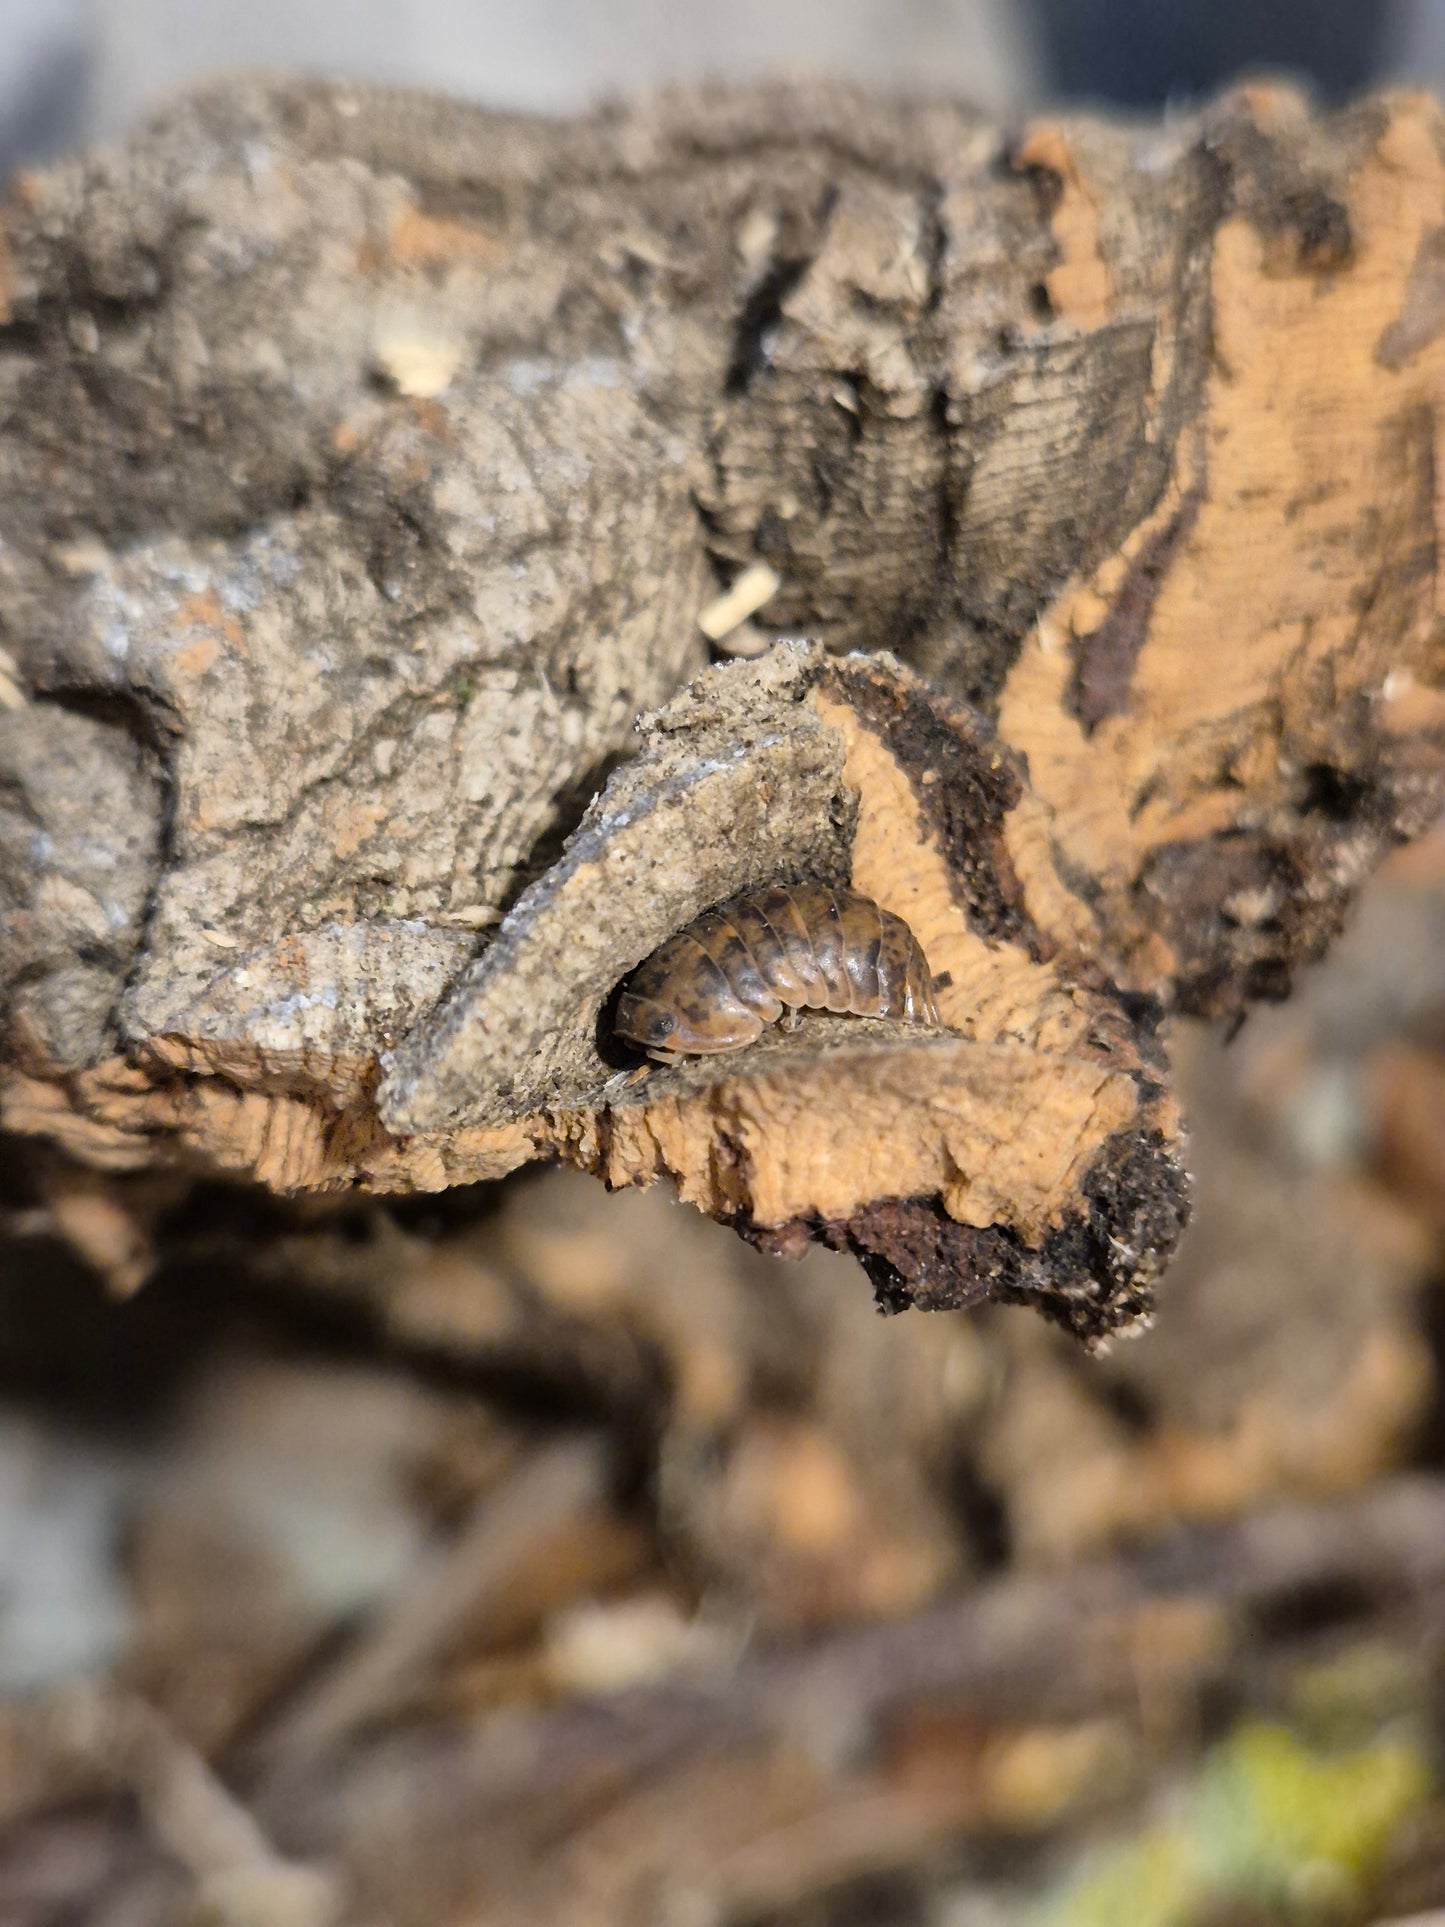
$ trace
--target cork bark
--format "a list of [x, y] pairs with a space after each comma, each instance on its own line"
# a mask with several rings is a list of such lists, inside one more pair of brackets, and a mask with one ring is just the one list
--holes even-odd
[[[1379, 855], [1432, 822], [1445, 798], [1445, 635], [1439, 599], [1439, 424], [1445, 385], [1445, 120], [1432, 100], [1401, 93], [1322, 116], [1287, 89], [1253, 85], [1165, 125], [1050, 118], [1010, 131], [948, 102], [893, 102], [812, 86], [675, 94], [564, 125], [343, 85], [233, 82], [185, 99], [123, 144], [17, 180], [0, 215], [0, 1055], [5, 1129], [45, 1146], [37, 1170], [101, 1173], [115, 1198], [174, 1196], [156, 1176], [246, 1178], [278, 1192], [440, 1190], [560, 1156], [618, 1185], [671, 1177], [684, 1197], [773, 1251], [822, 1240], [860, 1255], [887, 1307], [1028, 1299], [1092, 1344], [1143, 1319], [1186, 1217], [1187, 1180], [1161, 1027], [1171, 1010], [1234, 1021], [1322, 952]], [[939, 1033], [816, 1015], [742, 1053], [629, 1079], [605, 1019], [618, 980], [672, 930], [735, 889], [810, 875], [852, 885], [909, 920], [946, 985]], [[777, 591], [711, 663], [700, 615], [743, 572], [766, 565]]]

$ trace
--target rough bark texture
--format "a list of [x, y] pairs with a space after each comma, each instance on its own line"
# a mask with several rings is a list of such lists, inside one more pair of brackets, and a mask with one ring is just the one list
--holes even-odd
[[[1390, 96], [1323, 119], [1284, 89], [1253, 87], [1161, 128], [1049, 119], [1011, 136], [964, 110], [809, 89], [683, 95], [564, 127], [356, 87], [234, 84], [187, 100], [129, 144], [17, 182], [0, 225], [0, 879], [5, 1123], [103, 1171], [221, 1171], [280, 1189], [436, 1189], [561, 1155], [618, 1184], [672, 1175], [684, 1196], [774, 1250], [819, 1239], [857, 1251], [889, 1306], [1028, 1297], [1091, 1343], [1139, 1321], [1185, 1216], [1178, 1120], [1156, 1031], [1167, 1009], [1232, 1018], [1322, 950], [1377, 856], [1433, 819], [1445, 789], [1445, 639], [1438, 599], [1445, 119], [1427, 99]], [[606, 999], [624, 972], [707, 903], [772, 876], [844, 880], [909, 919], [947, 988], [942, 1036], [818, 1017], [743, 1054], [625, 1084], [606, 1041]], [[781, 579], [764, 621], [807, 640], [708, 671], [698, 612], [739, 567], [766, 561]]]

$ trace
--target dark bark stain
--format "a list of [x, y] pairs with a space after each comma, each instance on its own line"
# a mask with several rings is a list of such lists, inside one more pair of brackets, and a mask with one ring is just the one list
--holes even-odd
[[1346, 267], [1355, 249], [1349, 210], [1332, 179], [1301, 157], [1288, 140], [1261, 127], [1247, 111], [1228, 111], [1214, 133], [1213, 150], [1228, 176], [1230, 203], [1247, 217], [1266, 241], [1268, 262], [1273, 272], [1327, 274]]
[[1189, 1216], [1188, 1176], [1161, 1132], [1118, 1132], [1106, 1141], [1082, 1185], [1079, 1206], [1034, 1249], [1009, 1227], [973, 1227], [949, 1219], [938, 1198], [874, 1200], [848, 1220], [815, 1223], [799, 1220], [774, 1230], [744, 1230], [756, 1247], [778, 1255], [797, 1255], [810, 1238], [856, 1255], [871, 1280], [881, 1310], [965, 1310], [988, 1301], [1029, 1304], [1092, 1348], [1153, 1312], [1153, 1286], [1176, 1250]]
[[780, 258], [765, 274], [744, 303], [735, 323], [732, 350], [724, 382], [725, 394], [734, 396], [746, 393], [756, 375], [766, 364], [769, 337], [781, 322], [784, 304], [810, 266], [809, 257]]
[[986, 937], [1023, 945], [1036, 960], [1044, 955], [1048, 944], [1029, 917], [1004, 838], [1004, 819], [1023, 794], [1023, 780], [1014, 757], [997, 739], [985, 717], [916, 685], [850, 662], [833, 667], [830, 678], [867, 727], [880, 736], [906, 777], [923, 819], [948, 863], [953, 894], [974, 929]]
[[1318, 184], [1309, 183], [1283, 197], [1281, 204], [1282, 223], [1294, 234], [1297, 266], [1302, 270], [1321, 272], [1338, 269], [1346, 264], [1353, 250], [1353, 237], [1348, 211], [1344, 204]]
[[1094, 631], [1073, 640], [1073, 670], [1066, 699], [1069, 710], [1089, 736], [1103, 720], [1126, 711], [1134, 670], [1146, 641], [1159, 592], [1172, 563], [1196, 523], [1204, 498], [1205, 484], [1201, 478], [1192, 484], [1168, 522], [1148, 539], [1133, 562], [1107, 616]]
[[1377, 364], [1392, 372], [1398, 372], [1417, 354], [1433, 343], [1445, 328], [1445, 226], [1432, 229], [1421, 240], [1409, 276], [1400, 314], [1382, 333], [1374, 351]]
[[1298, 843], [1224, 835], [1159, 846], [1144, 865], [1137, 888], [1147, 905], [1144, 912], [1173, 948], [1176, 958], [1173, 996], [1177, 1008], [1192, 1015], [1225, 1020], [1254, 1002], [1278, 1002], [1288, 995], [1296, 965], [1318, 956], [1343, 919], [1342, 893], [1311, 891], [1305, 881], [1319, 869], [1325, 845], [1360, 828], [1362, 815], [1343, 822], [1331, 813], [1346, 792], [1332, 777], [1303, 777], [1306, 792], [1318, 798], [1319, 834], [1311, 834], [1307, 818]]

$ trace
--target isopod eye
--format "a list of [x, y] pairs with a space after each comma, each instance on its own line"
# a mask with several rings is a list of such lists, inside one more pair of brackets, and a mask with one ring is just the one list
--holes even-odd
[[675, 1028], [675, 1018], [670, 1014], [660, 1012], [653, 1022], [653, 1028], [657, 1035], [664, 1037], [670, 1035]]

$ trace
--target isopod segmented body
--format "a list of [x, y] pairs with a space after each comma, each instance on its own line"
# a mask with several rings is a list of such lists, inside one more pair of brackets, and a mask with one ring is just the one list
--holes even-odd
[[933, 979], [922, 948], [906, 922], [865, 897], [809, 882], [742, 893], [708, 910], [654, 951], [623, 985], [613, 1022], [617, 1035], [656, 1058], [731, 1050], [751, 1043], [787, 1009], [812, 1008], [869, 1017], [891, 1017], [922, 1025], [938, 1025]]

